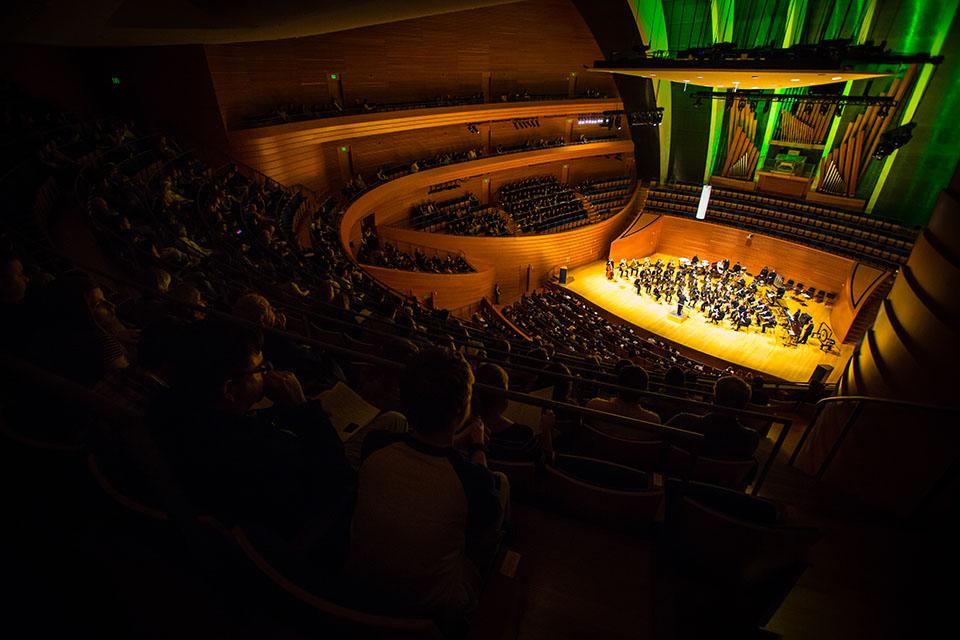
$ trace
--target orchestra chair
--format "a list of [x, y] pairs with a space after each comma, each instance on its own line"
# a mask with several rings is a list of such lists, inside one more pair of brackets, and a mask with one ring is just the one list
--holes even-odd
[[655, 523], [661, 521], [664, 493], [662, 488], [655, 486], [658, 476], [652, 478], [645, 473], [632, 468], [596, 459], [567, 455], [558, 455], [554, 463], [545, 468], [543, 498], [545, 502], [563, 513], [609, 527], [634, 531], [647, 531]]
[[673, 445], [668, 445], [663, 465], [663, 473], [672, 477], [681, 477], [741, 490], [746, 487], [748, 476], [758, 463], [753, 459], [738, 461], [732, 461], [720, 460], [699, 456]]
[[[622, 437], [608, 433], [587, 422], [583, 422], [576, 432], [577, 451], [595, 458], [642, 470], [659, 469], [664, 449], [664, 441], [652, 439], [647, 433], [638, 430], [635, 438]], [[642, 439], [646, 435], [649, 439]]]
[[706, 625], [714, 631], [736, 629], [737, 637], [747, 637], [759, 627], [767, 624], [809, 565], [807, 558], [811, 549], [823, 536], [818, 529], [787, 524], [777, 506], [772, 502], [731, 490], [700, 483], [670, 479], [667, 483], [667, 503], [665, 523], [665, 560], [680, 603], [680, 617], [692, 626]]

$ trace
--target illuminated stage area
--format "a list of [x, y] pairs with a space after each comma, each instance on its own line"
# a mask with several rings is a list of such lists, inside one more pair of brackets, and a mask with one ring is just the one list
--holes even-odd
[[[821, 350], [819, 341], [812, 336], [806, 344], [791, 345], [786, 328], [779, 326], [763, 333], [755, 326], [735, 331], [726, 319], [718, 325], [708, 322], [706, 316], [696, 308], [685, 307], [686, 320], [679, 323], [670, 315], [676, 311], [676, 304], [657, 303], [647, 294], [637, 295], [631, 278], [607, 280], [605, 273], [605, 262], [601, 261], [570, 271], [567, 288], [626, 321], [687, 347], [720, 359], [788, 381], [806, 382], [818, 364], [828, 364], [834, 369], [826, 381], [831, 382], [839, 378], [842, 367], [852, 352], [853, 345], [834, 345], [830, 353]], [[788, 292], [781, 301], [788, 310], [794, 311], [799, 307], [812, 316], [815, 329], [829, 320], [829, 308], [811, 300], [801, 301]], [[676, 257], [658, 253], [649, 256], [651, 262], [661, 259], [675, 261]]]

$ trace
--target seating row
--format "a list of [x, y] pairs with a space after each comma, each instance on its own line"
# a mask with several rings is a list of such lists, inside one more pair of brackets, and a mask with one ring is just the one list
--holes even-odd
[[[718, 222], [764, 233], [791, 241], [798, 241], [826, 251], [862, 261], [867, 256], [867, 262], [874, 262], [885, 268], [896, 268], [907, 261], [907, 256], [862, 242], [858, 242], [819, 231], [815, 231], [769, 220], [735, 214], [717, 210], [711, 210], [713, 220]], [[697, 208], [693, 206], [647, 200], [646, 209], [654, 212], [685, 217], [695, 217]]]

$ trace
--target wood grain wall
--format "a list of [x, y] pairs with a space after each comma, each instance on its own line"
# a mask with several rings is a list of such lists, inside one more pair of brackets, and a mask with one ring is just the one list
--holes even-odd
[[[368, 114], [324, 119], [229, 132], [229, 150], [233, 157], [285, 185], [302, 184], [319, 192], [340, 190], [342, 183], [337, 157], [341, 147], [347, 146], [358, 169], [365, 172], [386, 164], [432, 155], [441, 150], [455, 151], [479, 145], [478, 136], [467, 131], [466, 123], [529, 117], [555, 118], [602, 109], [618, 109], [623, 107], [617, 100], [571, 100], [521, 103], [478, 105]], [[531, 129], [525, 131], [524, 140], [541, 136]], [[618, 152], [632, 155], [632, 145], [628, 145]]]
[[638, 231], [615, 241], [611, 246], [610, 257], [615, 260], [623, 258], [642, 257], [658, 252], [681, 257], [697, 256], [712, 261], [725, 258], [738, 261], [754, 274], [766, 265], [789, 278], [798, 279], [806, 285], [829, 291], [840, 291], [852, 273], [855, 261], [805, 246], [754, 233], [748, 245], [746, 238], [747, 232], [721, 225], [663, 215], [655, 218], [651, 214], [650, 221]]
[[437, 274], [406, 271], [363, 265], [362, 269], [375, 279], [402, 294], [415, 296], [423, 301], [432, 295], [435, 307], [453, 310], [465, 310], [477, 305], [483, 297], [492, 297], [494, 284], [496, 280], [496, 271], [489, 267], [473, 273], [459, 274]]
[[753, 232], [753, 238], [748, 241], [746, 231], [718, 224], [669, 216], [664, 216], [657, 251], [676, 256], [696, 256], [712, 261], [725, 258], [738, 261], [751, 272], [756, 273], [765, 265], [786, 277], [801, 281], [808, 287], [812, 286], [827, 291], [839, 291], [855, 264], [853, 260], [794, 243]]
[[862, 264], [855, 264], [839, 292], [830, 316], [830, 323], [838, 343], [843, 341], [860, 314], [864, 309], [874, 290], [881, 285], [890, 272]]
[[631, 259], [635, 257], [644, 257], [657, 252], [661, 230], [666, 216], [648, 213], [643, 213], [634, 225], [635, 230], [626, 236], [618, 238], [611, 243], [608, 258], [617, 262], [621, 259]]
[[444, 94], [470, 95], [482, 92], [482, 74], [491, 73], [492, 96], [524, 90], [534, 94], [566, 94], [571, 73], [576, 73], [577, 90], [593, 89], [616, 96], [615, 84], [608, 74], [577, 73], [603, 56], [586, 26], [570, 0], [530, 0], [511, 4], [438, 15], [303, 38], [206, 46], [206, 53], [224, 122], [231, 130], [249, 118], [266, 112], [281, 103], [327, 103], [330, 98], [327, 81], [330, 73], [338, 73], [347, 104], [359, 99], [383, 103], [421, 100]]

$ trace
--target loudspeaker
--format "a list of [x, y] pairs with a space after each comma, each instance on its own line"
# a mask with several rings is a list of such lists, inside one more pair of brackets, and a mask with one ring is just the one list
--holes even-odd
[[567, 267], [561, 266], [559, 269], [559, 284], [567, 284]]

